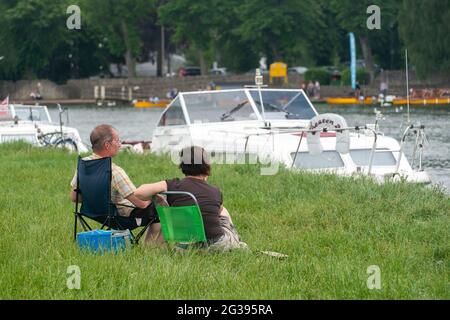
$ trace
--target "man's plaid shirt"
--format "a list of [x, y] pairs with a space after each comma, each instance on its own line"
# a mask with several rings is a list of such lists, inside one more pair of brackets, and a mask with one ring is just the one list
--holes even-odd
[[[126, 207], [127, 206], [135, 207], [131, 202], [126, 199], [131, 194], [136, 190], [135, 186], [122, 168], [112, 163], [112, 169], [111, 192], [111, 200], [115, 205], [116, 203], [119, 215], [123, 216], [128, 217], [133, 209], [134, 208]], [[72, 190], [76, 189], [77, 183], [77, 174], [76, 171], [71, 183]], [[83, 160], [93, 160], [102, 158], [94, 153], [87, 157], [83, 158]]]

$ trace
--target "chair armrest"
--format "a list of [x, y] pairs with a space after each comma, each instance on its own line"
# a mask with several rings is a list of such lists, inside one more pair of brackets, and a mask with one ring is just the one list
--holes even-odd
[[197, 200], [193, 194], [188, 192], [182, 191], [165, 191], [167, 192], [162, 192], [158, 194], [167, 195], [187, 195], [192, 198], [192, 199], [198, 207], [198, 203]]

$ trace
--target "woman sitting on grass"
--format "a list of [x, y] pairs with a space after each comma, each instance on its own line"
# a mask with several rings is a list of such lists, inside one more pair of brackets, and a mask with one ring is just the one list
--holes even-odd
[[[135, 195], [142, 200], [146, 199], [150, 200], [152, 196], [161, 192], [172, 191], [182, 191], [192, 193], [196, 198], [202, 214], [206, 237], [211, 250], [228, 250], [240, 248], [247, 248], [247, 245], [241, 241], [230, 216], [227, 210], [223, 205], [223, 198], [220, 189], [207, 183], [207, 179], [211, 172], [211, 168], [207, 153], [203, 148], [195, 146], [183, 148], [180, 154], [181, 158], [180, 168], [186, 177], [182, 180], [176, 179], [162, 181], [151, 184], [145, 184], [141, 186], [135, 191]], [[186, 195], [168, 195], [167, 200], [170, 206], [188, 206], [193, 204], [191, 198]]]

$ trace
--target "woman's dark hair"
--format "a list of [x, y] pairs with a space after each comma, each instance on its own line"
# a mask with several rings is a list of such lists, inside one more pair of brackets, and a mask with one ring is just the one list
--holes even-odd
[[179, 166], [182, 172], [187, 176], [196, 176], [203, 175], [210, 176], [211, 172], [211, 168], [209, 158], [207, 153], [205, 149], [201, 147], [197, 146], [184, 147], [180, 153], [181, 162]]

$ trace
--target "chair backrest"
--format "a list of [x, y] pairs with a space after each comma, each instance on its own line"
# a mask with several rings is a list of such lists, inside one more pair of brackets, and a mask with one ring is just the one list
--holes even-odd
[[77, 188], [81, 194], [82, 202], [80, 213], [94, 219], [108, 216], [112, 216], [116, 214], [116, 207], [111, 202], [111, 190], [112, 164], [111, 157], [91, 160], [84, 160], [80, 157], [78, 158], [77, 173]]
[[161, 224], [164, 240], [169, 242], [188, 243], [206, 243], [206, 237], [204, 228], [202, 215], [195, 196], [188, 192], [168, 191], [161, 194], [171, 195], [182, 194], [190, 196], [193, 200], [194, 205], [186, 206], [162, 206], [154, 199]]

